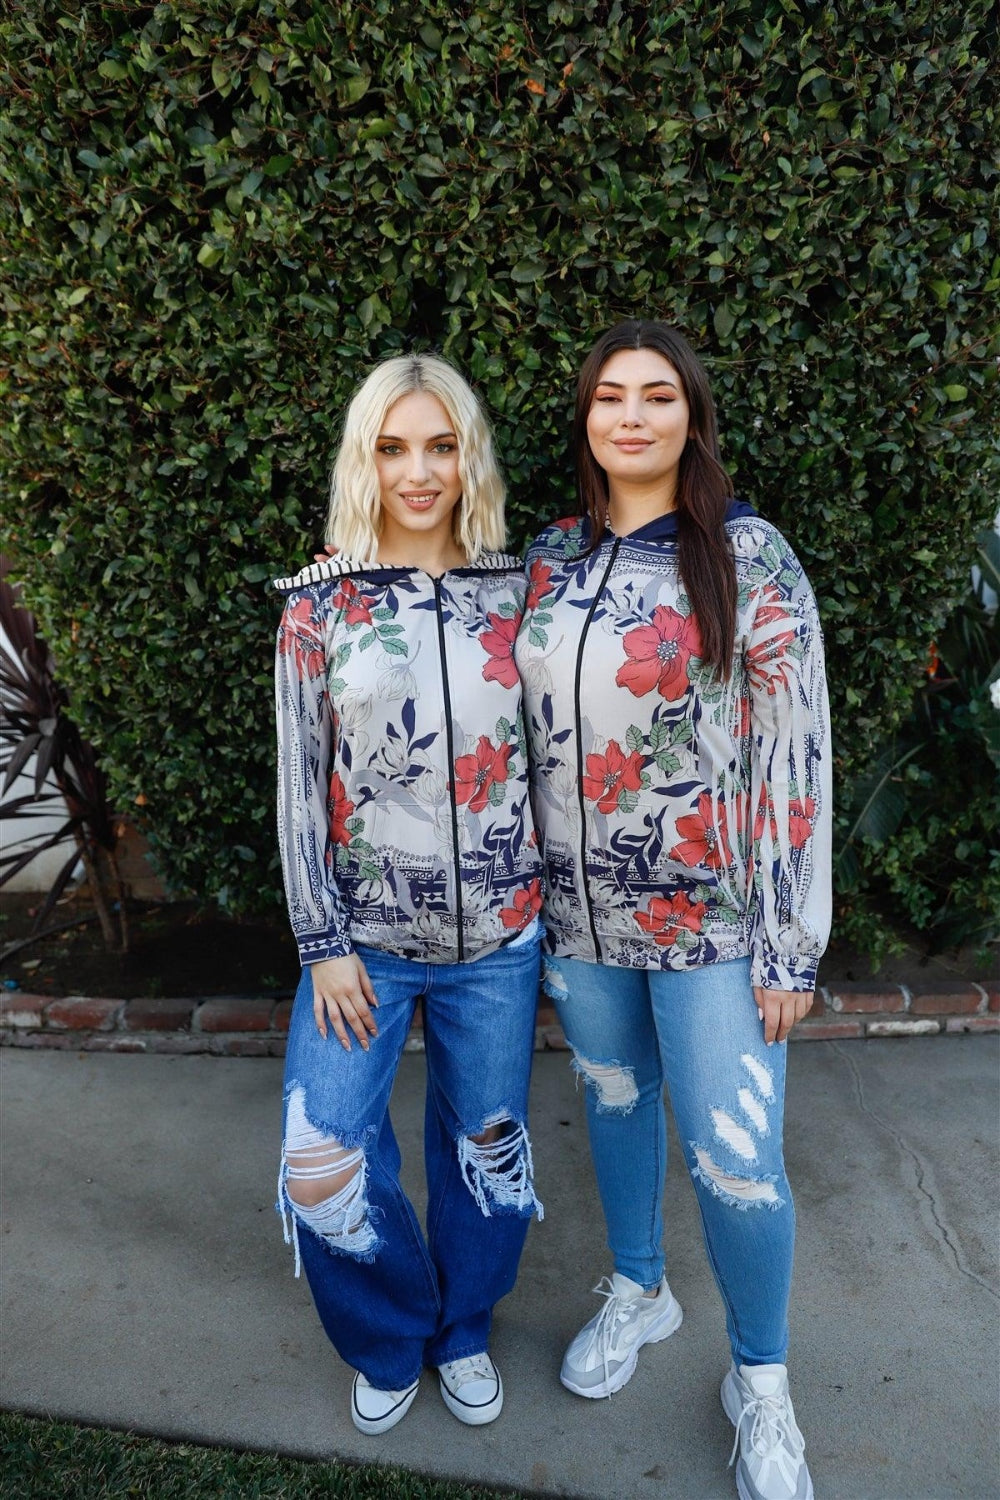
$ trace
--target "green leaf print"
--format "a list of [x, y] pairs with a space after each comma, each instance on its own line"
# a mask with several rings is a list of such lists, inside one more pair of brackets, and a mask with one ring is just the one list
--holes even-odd
[[359, 650], [363, 652], [367, 650], [370, 646], [374, 644], [377, 639], [375, 629], [366, 632], [359, 641]]
[[625, 738], [627, 748], [632, 751], [637, 751], [644, 747], [644, 737], [640, 728], [634, 724], [628, 727]]
[[509, 720], [502, 716], [496, 721], [495, 731], [495, 735], [498, 742], [503, 742], [509, 739], [511, 732], [511, 724]]
[[408, 650], [405, 644], [400, 640], [389, 638], [381, 641], [384, 650], [390, 654], [404, 657], [408, 657]]
[[543, 649], [547, 647], [547, 635], [544, 630], [538, 629], [533, 621], [529, 627], [528, 637], [530, 643]]
[[393, 619], [395, 612], [386, 606], [382, 606], [370, 611], [373, 620], [384, 621]]
[[378, 627], [377, 632], [379, 636], [383, 641], [387, 637], [401, 635], [404, 631], [404, 627], [399, 624], [385, 624]]
[[679, 769], [681, 763], [679, 757], [669, 751], [663, 751], [655, 756], [655, 762], [660, 771], [667, 775], [675, 774]]
[[637, 794], [623, 787], [619, 792], [617, 802], [617, 806], [619, 811], [626, 814], [631, 814], [637, 809], [639, 800]]
[[494, 781], [490, 786], [488, 792], [488, 799], [492, 806], [497, 807], [501, 806], [504, 802], [506, 797], [506, 783], [503, 783]]
[[657, 720], [651, 725], [649, 737], [650, 748], [654, 754], [668, 743], [670, 734], [669, 726], [661, 720]]

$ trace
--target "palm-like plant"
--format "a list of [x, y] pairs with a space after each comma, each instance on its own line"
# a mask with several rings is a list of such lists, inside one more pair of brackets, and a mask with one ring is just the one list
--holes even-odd
[[3, 803], [3, 818], [27, 825], [41, 818], [50, 819], [54, 807], [65, 806], [66, 817], [54, 829], [32, 833], [28, 827], [16, 850], [0, 855], [0, 887], [9, 881], [43, 852], [72, 838], [73, 849], [57, 873], [36, 918], [35, 929], [41, 928], [81, 861], [107, 947], [124, 952], [128, 946], [128, 928], [124, 891], [116, 856], [120, 822], [108, 804], [105, 778], [92, 745], [84, 739], [67, 712], [67, 695], [56, 678], [52, 656], [37, 627], [34, 614], [19, 603], [15, 587], [0, 578], [0, 621], [5, 639], [0, 646], [0, 774], [3, 798], [34, 759], [34, 787]]

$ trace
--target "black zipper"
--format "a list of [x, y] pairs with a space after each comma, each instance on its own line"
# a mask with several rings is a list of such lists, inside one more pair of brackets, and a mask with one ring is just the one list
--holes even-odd
[[458, 825], [458, 810], [455, 789], [455, 764], [451, 702], [448, 677], [440, 578], [433, 578], [434, 587], [446, 726], [446, 742], [450, 774], [448, 782], [451, 806], [453, 850], [456, 886], [456, 906], [458, 953], [458, 962], [462, 962], [464, 958], [462, 887]]
[[581, 889], [587, 912], [597, 962], [601, 962], [601, 949], [594, 918], [593, 906], [590, 897], [586, 872], [587, 830], [585, 800], [583, 788], [584, 768], [583, 762], [580, 693], [584, 646], [588, 629], [615, 562], [622, 538], [616, 537], [612, 547], [607, 566], [587, 614], [582, 628], [577, 655], [574, 691], [574, 702], [578, 766], [578, 795], [581, 823]]

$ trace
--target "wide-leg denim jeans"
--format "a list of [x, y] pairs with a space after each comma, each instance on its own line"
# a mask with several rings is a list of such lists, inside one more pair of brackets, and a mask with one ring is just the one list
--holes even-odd
[[786, 1043], [765, 1046], [747, 958], [684, 970], [644, 971], [545, 957], [544, 982], [575, 1055], [574, 1065], [587, 1084], [587, 1116], [593, 1158], [615, 1269], [649, 1289], [663, 1274], [663, 1193], [667, 1146], [662, 1087], [666, 1083], [679, 1136], [696, 1192], [711, 1267], [724, 1302], [731, 1348], [737, 1364], [785, 1363], [788, 1336], [787, 1317], [796, 1219], [782, 1155]]
[[[534, 1195], [527, 1109], [539, 976], [539, 940], [535, 935], [471, 962], [449, 965], [425, 963], [358, 946], [376, 995], [378, 1034], [365, 1052], [354, 1038], [348, 1053], [331, 1030], [324, 1041], [315, 1024], [311, 975], [305, 968], [293, 1007], [285, 1064], [285, 1125], [279, 1208], [289, 1220], [322, 1324], [341, 1357], [379, 1389], [399, 1390], [411, 1385], [425, 1363], [434, 1366], [487, 1349], [494, 1304], [512, 1288], [530, 1217], [540, 1208]], [[389, 1096], [417, 1001], [423, 1004], [427, 1075], [425, 1150], [428, 1198], [426, 1236], [399, 1181], [400, 1153], [389, 1116]], [[287, 1154], [308, 1139], [354, 1149], [361, 1173], [352, 1185], [350, 1219], [335, 1233], [318, 1233], [287, 1193]], [[497, 1143], [479, 1146], [472, 1138], [500, 1126]]]

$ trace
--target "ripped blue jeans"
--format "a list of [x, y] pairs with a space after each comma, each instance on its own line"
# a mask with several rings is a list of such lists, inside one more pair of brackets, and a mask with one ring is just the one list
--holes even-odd
[[[468, 963], [432, 965], [357, 946], [377, 996], [377, 1034], [366, 1053], [354, 1038], [348, 1053], [331, 1030], [324, 1041], [315, 1026], [311, 973], [305, 968], [293, 1007], [286, 1054], [284, 1138], [278, 1206], [306, 1275], [323, 1327], [342, 1358], [380, 1390], [408, 1388], [425, 1363], [434, 1366], [487, 1349], [493, 1305], [512, 1288], [530, 1217], [541, 1210], [534, 1194], [526, 1120], [539, 976], [539, 941], [535, 935]], [[400, 1153], [389, 1117], [389, 1097], [417, 1001], [423, 1002], [427, 1077], [424, 1144], [428, 1194], [426, 1237], [399, 1182]], [[497, 1136], [481, 1145], [472, 1137]]]
[[710, 1263], [725, 1306], [730, 1343], [737, 1364], [785, 1363], [788, 1336], [787, 1315], [795, 1231], [794, 1207], [784, 1167], [782, 1142], [786, 1043], [766, 1046], [750, 979], [749, 958], [683, 970], [644, 971], [545, 957], [544, 982], [574, 1053], [574, 1066], [585, 1081], [590, 1142], [615, 1270], [648, 1288], [656, 1285], [664, 1270], [662, 1205], [667, 1145], [663, 1099], [666, 1084], [687, 1167], [695, 1187]]

